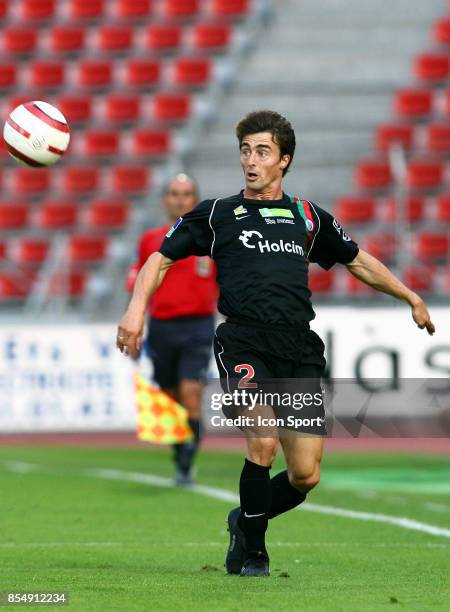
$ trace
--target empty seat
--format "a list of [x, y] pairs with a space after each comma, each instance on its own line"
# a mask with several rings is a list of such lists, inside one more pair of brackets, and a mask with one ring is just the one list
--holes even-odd
[[16, 84], [17, 76], [17, 68], [15, 64], [5, 62], [1, 61], [0, 64], [0, 88], [5, 88], [14, 86]]
[[154, 86], [159, 82], [161, 75], [161, 65], [159, 61], [155, 60], [135, 59], [127, 60], [126, 67], [126, 84], [132, 87], [149, 87]]
[[448, 117], [450, 117], [450, 89], [447, 89], [447, 90], [443, 92], [443, 110], [444, 114]]
[[56, 105], [66, 118], [70, 125], [72, 122], [85, 122], [91, 119], [92, 111], [92, 99], [90, 96], [74, 95], [63, 95], [56, 100]]
[[441, 195], [437, 197], [436, 206], [436, 221], [443, 223], [450, 223], [450, 194], [446, 193]]
[[308, 275], [308, 284], [310, 291], [314, 294], [326, 294], [332, 291], [334, 282], [334, 271], [332, 270], [330, 271], [322, 270], [316, 267], [312, 268], [310, 267]]
[[49, 200], [44, 202], [43, 202], [38, 211], [36, 222], [37, 226], [43, 229], [55, 230], [58, 229], [70, 229], [76, 224], [78, 215], [78, 210], [77, 206], [74, 202], [54, 200]]
[[236, 18], [245, 16], [248, 12], [250, 7], [250, 0], [212, 0], [210, 8], [210, 12], [215, 16], [220, 18], [229, 17]]
[[179, 58], [174, 61], [173, 68], [173, 80], [176, 85], [182, 86], [197, 87], [205, 85], [211, 77], [211, 61], [207, 58]]
[[98, 30], [98, 47], [100, 51], [108, 52], [112, 51], [116, 52], [129, 50], [133, 42], [133, 32], [131, 28], [125, 26], [105, 25]]
[[446, 258], [449, 254], [450, 238], [447, 233], [429, 232], [423, 232], [416, 237], [416, 243], [417, 253], [420, 258], [426, 260], [430, 260]]
[[140, 115], [140, 111], [141, 101], [139, 96], [122, 94], [111, 94], [105, 98], [105, 118], [112, 123], [121, 122], [128, 122], [137, 120]]
[[193, 45], [199, 49], [221, 49], [219, 50], [225, 49], [229, 45], [231, 38], [231, 29], [229, 25], [225, 24], [216, 24], [200, 23], [195, 26], [192, 33], [192, 39]]
[[424, 81], [433, 83], [445, 80], [450, 76], [450, 55], [447, 53], [430, 52], [428, 53], [423, 53], [416, 57], [414, 64], [414, 70], [415, 76]]
[[91, 166], [71, 166], [63, 169], [63, 188], [65, 192], [79, 194], [92, 192], [96, 190], [98, 186], [100, 177], [99, 169]]
[[120, 139], [120, 135], [117, 130], [93, 130], [83, 133], [83, 153], [89, 157], [104, 156], [114, 156], [119, 153]]
[[432, 111], [433, 99], [432, 92], [428, 90], [407, 89], [396, 91], [394, 99], [394, 112], [401, 117], [410, 118], [420, 118], [429, 116]]
[[28, 295], [32, 285], [32, 278], [27, 274], [21, 271], [2, 271], [0, 274], [0, 300], [3, 301], [23, 299]]
[[413, 143], [414, 128], [410, 125], [392, 124], [383, 124], [376, 127], [375, 140], [376, 148], [383, 152], [387, 152], [392, 147], [396, 145], [400, 146], [406, 150], [410, 150]]
[[47, 191], [50, 186], [50, 174], [48, 168], [22, 168], [18, 167], [14, 169], [13, 178], [13, 188], [16, 193], [21, 194], [39, 194]]
[[78, 83], [81, 87], [92, 88], [98, 88], [110, 85], [112, 78], [112, 66], [111, 62], [102, 60], [82, 60], [78, 65]]
[[96, 19], [100, 18], [103, 14], [104, 8], [104, 0], [69, 0], [69, 14], [72, 19]]
[[28, 224], [29, 210], [27, 204], [18, 202], [0, 201], [0, 230], [11, 230], [23, 228]]
[[371, 159], [363, 159], [357, 164], [355, 172], [355, 179], [358, 186], [364, 189], [387, 189], [391, 184], [392, 180], [392, 176], [389, 164], [387, 161]]
[[199, 0], [163, 0], [162, 5], [162, 11], [163, 15], [167, 18], [186, 18], [195, 16], [198, 13], [200, 6]]
[[133, 151], [135, 155], [160, 156], [164, 156], [170, 153], [172, 142], [171, 133], [167, 130], [141, 129], [134, 132], [132, 141]]
[[407, 183], [410, 188], [417, 189], [434, 189], [439, 187], [443, 181], [444, 173], [444, 165], [440, 162], [428, 160], [412, 160], [408, 163], [407, 172]]
[[21, 15], [24, 20], [44, 20], [52, 18], [55, 12], [56, 6], [55, 0], [22, 0], [21, 7]]
[[377, 234], [375, 235], [370, 235], [366, 237], [365, 245], [365, 249], [372, 255], [384, 263], [388, 263], [392, 261], [395, 256], [396, 248], [396, 239], [394, 234]]
[[450, 154], [450, 124], [446, 123], [434, 123], [427, 126], [426, 131], [426, 144], [429, 151], [433, 153], [446, 154]]
[[2, 37], [3, 49], [4, 53], [19, 54], [29, 53], [33, 52], [37, 44], [37, 33], [34, 29], [19, 27], [10, 27], [12, 28], [4, 29]]
[[151, 186], [151, 173], [149, 168], [145, 166], [134, 166], [117, 166], [112, 169], [111, 180], [113, 190], [122, 193], [143, 193], [148, 192]]
[[145, 45], [150, 50], [168, 52], [177, 50], [181, 44], [182, 36], [182, 29], [179, 25], [173, 24], [156, 24], [158, 23], [150, 25], [146, 30], [145, 35]]
[[59, 87], [64, 84], [65, 74], [65, 68], [63, 63], [58, 61], [48, 61], [36, 60], [30, 64], [30, 82], [33, 87], [42, 88], [48, 88]]
[[355, 296], [367, 297], [375, 294], [375, 290], [370, 287], [358, 279], [350, 273], [351, 274], [345, 274], [344, 279], [344, 285], [346, 293]]
[[2, 19], [6, 17], [8, 12], [8, 0], [0, 0], [0, 18]]
[[[403, 218], [412, 223], [416, 223], [422, 221], [424, 217], [425, 207], [425, 201], [423, 197], [417, 196], [408, 196], [405, 202], [400, 204], [395, 198], [389, 198], [386, 203], [385, 220], [389, 222], [393, 222], [397, 219]], [[404, 205], [404, 211], [400, 210]]]
[[85, 270], [70, 270], [67, 272], [57, 272], [51, 277], [50, 284], [50, 294], [53, 296], [67, 296], [74, 299], [81, 298], [85, 293], [87, 288], [88, 276]]
[[171, 121], [173, 122], [184, 121], [189, 118], [191, 111], [191, 100], [190, 96], [185, 94], [159, 93], [154, 96], [153, 101], [153, 108], [152, 113], [155, 120], [160, 121]]
[[69, 52], [76, 52], [80, 51], [84, 48], [85, 40], [85, 29], [73, 26], [55, 26], [50, 32], [49, 38], [51, 50], [56, 53]]
[[153, 0], [117, 0], [115, 7], [115, 12], [117, 17], [126, 19], [129, 18], [137, 18], [146, 17], [150, 14], [152, 10]]
[[411, 290], [416, 291], [427, 292], [433, 290], [433, 284], [434, 268], [426, 266], [413, 266], [406, 269], [403, 274], [403, 281]]
[[15, 244], [14, 253], [14, 258], [16, 262], [25, 265], [41, 265], [46, 259], [50, 250], [50, 244], [48, 240], [42, 238], [28, 237], [23, 237]]
[[433, 26], [433, 38], [436, 43], [446, 45], [450, 44], [450, 18], [445, 17], [436, 21]]
[[87, 220], [88, 224], [94, 228], [117, 229], [122, 229], [127, 223], [129, 218], [130, 204], [124, 200], [110, 200], [101, 199], [92, 201], [88, 209]]
[[0, 240], [0, 260], [5, 259], [7, 252], [7, 246], [5, 241], [4, 240]]
[[106, 257], [108, 245], [108, 238], [105, 236], [94, 236], [83, 234], [76, 234], [69, 237], [67, 249], [67, 253], [70, 263], [97, 263], [101, 261]]
[[339, 223], [368, 223], [374, 220], [375, 214], [375, 201], [373, 198], [361, 196], [345, 196], [337, 199], [334, 209], [334, 215]]

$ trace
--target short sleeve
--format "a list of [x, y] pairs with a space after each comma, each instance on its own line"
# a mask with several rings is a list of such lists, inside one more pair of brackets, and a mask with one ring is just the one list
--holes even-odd
[[358, 244], [349, 237], [337, 220], [327, 212], [314, 204], [313, 210], [317, 219], [317, 229], [313, 236], [313, 240], [308, 257], [311, 262], [315, 262], [328, 271], [335, 263], [347, 264], [354, 260], [359, 251]]
[[205, 200], [184, 216], [179, 218], [168, 232], [159, 250], [162, 255], [174, 261], [194, 255], [201, 256], [210, 255], [213, 235], [209, 222], [213, 204], [213, 200]]

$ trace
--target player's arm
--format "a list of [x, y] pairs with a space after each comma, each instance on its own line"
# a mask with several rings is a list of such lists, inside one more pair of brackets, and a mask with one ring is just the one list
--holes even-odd
[[148, 302], [162, 282], [167, 271], [174, 262], [159, 252], [154, 252], [147, 260], [139, 272], [136, 279], [132, 296], [126, 312], [119, 323], [117, 335], [117, 346], [121, 351], [129, 354], [134, 359], [140, 351], [145, 318]]
[[377, 290], [392, 296], [409, 304], [412, 310], [412, 317], [420, 329], [426, 328], [429, 334], [433, 335], [435, 331], [435, 327], [431, 320], [428, 310], [423, 300], [415, 293], [408, 288], [396, 277], [392, 274], [388, 268], [377, 259], [366, 252], [360, 249], [355, 258], [349, 263], [345, 264], [347, 268], [356, 278]]

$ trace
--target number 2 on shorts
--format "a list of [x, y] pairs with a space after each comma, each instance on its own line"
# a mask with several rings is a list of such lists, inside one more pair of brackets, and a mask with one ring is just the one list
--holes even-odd
[[234, 371], [237, 373], [242, 373], [244, 370], [246, 373], [238, 383], [238, 388], [241, 389], [257, 388], [258, 387], [257, 383], [253, 383], [249, 382], [255, 376], [255, 372], [253, 366], [249, 364], [239, 364], [235, 366]]

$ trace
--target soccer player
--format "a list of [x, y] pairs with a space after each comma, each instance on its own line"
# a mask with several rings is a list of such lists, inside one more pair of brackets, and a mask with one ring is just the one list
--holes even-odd
[[[211, 256], [216, 262], [220, 292], [219, 309], [228, 319], [216, 329], [215, 356], [225, 386], [239, 377], [255, 375], [255, 379], [320, 379], [325, 364], [323, 342], [308, 326], [314, 317], [307, 280], [309, 262], [316, 262], [326, 270], [337, 263], [342, 264], [361, 281], [408, 304], [415, 324], [433, 334], [435, 329], [423, 300], [403, 284], [379, 261], [359, 248], [331, 215], [314, 203], [287, 195], [282, 190], [282, 180], [294, 157], [295, 135], [290, 123], [274, 111], [256, 111], [245, 116], [236, 127], [245, 187], [238, 195], [204, 201], [176, 223], [158, 251], [151, 255], [139, 274], [130, 304], [118, 327], [117, 345], [119, 349], [132, 355], [139, 349], [146, 305], [173, 262], [193, 254]], [[265, 545], [265, 534], [269, 520], [301, 504], [310, 490], [318, 484], [325, 428], [323, 424], [307, 435], [255, 436], [246, 431], [247, 454], [240, 478], [240, 507], [228, 513], [230, 544], [225, 562], [228, 573], [244, 576], [265, 576], [269, 574], [269, 559]], [[279, 442], [283, 448], [287, 469], [271, 479], [269, 473]], [[323, 407], [316, 412], [319, 419], [324, 416]]]
[[[180, 486], [193, 484], [194, 459], [200, 442], [200, 424], [202, 391], [212, 351], [214, 332], [214, 318], [217, 301], [216, 267], [209, 256], [192, 256], [175, 264], [165, 278], [165, 283], [153, 295], [149, 305], [148, 312], [150, 318], [148, 332], [145, 342], [146, 353], [151, 357], [154, 369], [154, 378], [162, 390], [184, 406], [188, 410], [189, 423], [194, 435], [193, 442], [174, 444], [174, 460], [176, 468], [175, 482]], [[162, 200], [168, 219], [168, 224], [145, 232], [139, 240], [137, 264], [131, 269], [140, 270], [151, 254], [157, 251], [167, 233], [178, 218], [191, 211], [198, 202], [198, 188], [194, 179], [182, 173], [172, 178], [165, 187]], [[129, 278], [129, 290], [134, 284], [136, 278]]]

